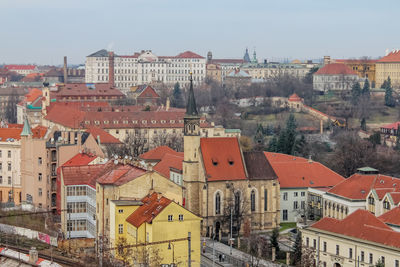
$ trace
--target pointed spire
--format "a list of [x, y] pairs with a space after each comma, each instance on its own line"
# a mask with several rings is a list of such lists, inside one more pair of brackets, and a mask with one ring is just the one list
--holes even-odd
[[25, 117], [25, 119], [23, 129], [21, 133], [21, 136], [28, 136], [32, 135], [32, 133], [27, 117]]
[[248, 50], [247, 46], [246, 49], [245, 53], [244, 58], [243, 58], [246, 63], [249, 63], [251, 61], [250, 58], [248, 51]]
[[198, 116], [198, 113], [195, 100], [193, 88], [193, 83], [192, 72], [190, 72], [190, 86], [188, 98], [186, 110], [186, 115], [193, 116]]

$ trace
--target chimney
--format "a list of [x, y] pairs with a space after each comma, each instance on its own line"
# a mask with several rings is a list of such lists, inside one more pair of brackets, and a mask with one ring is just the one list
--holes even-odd
[[170, 101], [169, 97], [167, 97], [166, 102], [166, 111], [168, 111], [170, 107]]
[[331, 59], [330, 56], [324, 56], [323, 63], [325, 65], [330, 64], [331, 63]]
[[66, 84], [68, 80], [67, 67], [67, 56], [64, 56], [64, 65], [63, 69], [64, 79], [64, 84]]
[[108, 81], [111, 87], [114, 87], [114, 52], [110, 52], [108, 53], [109, 55], [109, 81]]
[[31, 247], [31, 249], [29, 251], [29, 263], [36, 265], [36, 264], [38, 260], [38, 252], [35, 247]]

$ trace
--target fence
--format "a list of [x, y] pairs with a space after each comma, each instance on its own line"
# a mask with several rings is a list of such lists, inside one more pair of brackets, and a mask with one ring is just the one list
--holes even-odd
[[30, 239], [35, 239], [48, 244], [56, 247], [58, 246], [57, 237], [50, 236], [50, 235], [33, 230], [25, 228], [10, 225], [4, 224], [0, 224], [0, 232], [3, 232], [7, 234], [14, 234], [26, 237]]
[[[245, 261], [242, 260], [231, 256], [220, 251], [216, 249], [214, 249], [214, 254], [217, 259], [216, 261], [219, 261], [219, 255], [224, 255], [224, 260], [223, 262], [232, 264], [234, 266], [243, 266], [243, 267], [247, 266]], [[208, 246], [206, 246], [205, 249], [206, 249], [206, 253], [208, 253], [212, 254], [213, 252], [213, 248]]]

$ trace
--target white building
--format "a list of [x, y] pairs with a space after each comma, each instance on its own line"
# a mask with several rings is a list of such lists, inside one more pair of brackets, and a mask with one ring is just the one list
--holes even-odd
[[365, 81], [359, 77], [357, 73], [352, 70], [344, 64], [338, 63], [331, 63], [333, 64], [328, 64], [323, 67], [313, 74], [313, 89], [321, 93], [321, 94], [325, 93], [329, 91], [334, 91], [351, 90], [353, 84], [359, 82], [361, 83]]
[[[185, 86], [189, 85], [189, 73], [193, 72], [193, 80], [195, 85], [200, 84], [206, 78], [206, 59], [203, 57], [190, 51], [183, 52], [175, 56], [157, 56], [150, 50], [143, 50], [139, 53], [135, 53], [132, 55], [116, 55], [103, 49], [92, 54], [86, 57], [85, 76], [86, 83], [108, 83], [114, 76], [114, 83], [117, 88], [125, 92], [133, 86], [155, 82], [160, 82], [169, 85], [173, 85], [178, 82], [181, 86]], [[110, 72], [110, 64], [113, 65], [114, 73]]]

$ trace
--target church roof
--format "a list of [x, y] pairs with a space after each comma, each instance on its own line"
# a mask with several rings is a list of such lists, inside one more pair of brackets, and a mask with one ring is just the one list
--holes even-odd
[[186, 110], [186, 115], [193, 116], [198, 116], [198, 112], [197, 110], [196, 103], [194, 95], [193, 86], [193, 80], [192, 75], [191, 73], [190, 80], [190, 86], [189, 93]]
[[31, 127], [30, 126], [27, 118], [25, 118], [23, 129], [21, 133], [21, 136], [28, 136], [32, 135]]

